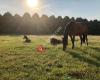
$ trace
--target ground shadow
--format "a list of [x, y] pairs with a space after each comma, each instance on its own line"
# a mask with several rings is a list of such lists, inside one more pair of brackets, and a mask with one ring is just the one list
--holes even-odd
[[81, 61], [83, 61], [89, 64], [93, 65], [97, 67], [100, 67], [100, 63], [93, 60], [85, 57], [86, 56], [80, 55], [82, 54], [73, 50], [67, 50], [66, 52], [73, 56], [75, 58], [77, 58]]
[[[96, 47], [89, 46], [89, 47], [97, 52], [100, 52], [100, 48]], [[100, 55], [97, 56], [93, 55], [92, 57], [96, 58], [99, 62], [100, 60]]]
[[98, 47], [89, 46], [89, 48], [96, 50], [94, 51], [100, 52], [100, 48]]
[[[100, 61], [100, 55], [95, 55], [95, 53], [90, 55], [87, 51], [88, 50], [84, 50], [80, 48], [75, 49], [78, 51], [80, 51], [85, 54], [88, 55], [89, 55], [99, 61]], [[96, 47], [89, 46], [88, 48], [89, 48], [97, 52], [99, 52], [100, 52], [99, 49], [100, 51], [100, 48]]]

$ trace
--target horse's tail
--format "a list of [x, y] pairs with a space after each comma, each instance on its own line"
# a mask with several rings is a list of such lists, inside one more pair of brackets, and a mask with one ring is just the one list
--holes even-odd
[[85, 38], [86, 38], [84, 33], [83, 36], [83, 43], [85, 43]]

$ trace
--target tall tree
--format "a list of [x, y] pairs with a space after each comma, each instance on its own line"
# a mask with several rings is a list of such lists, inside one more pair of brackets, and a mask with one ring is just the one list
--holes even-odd
[[32, 21], [30, 14], [26, 12], [23, 16], [22, 19], [22, 23], [21, 28], [23, 29], [21, 29], [24, 35], [25, 34], [30, 34], [31, 32], [30, 33], [31, 27], [31, 19]]
[[40, 33], [39, 29], [41, 25], [40, 20], [40, 18], [38, 14], [36, 13], [34, 14], [33, 14], [32, 18], [33, 30], [33, 34], [39, 34]]
[[3, 31], [2, 29], [3, 33], [9, 34], [12, 33], [12, 29], [13, 25], [12, 27], [13, 18], [12, 14], [8, 12], [3, 15], [3, 20], [2, 18], [3, 22], [2, 21], [3, 25], [2, 24], [3, 27]]

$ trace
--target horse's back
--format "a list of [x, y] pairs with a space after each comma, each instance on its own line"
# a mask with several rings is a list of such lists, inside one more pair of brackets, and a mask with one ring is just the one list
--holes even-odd
[[70, 28], [69, 27], [70, 31], [69, 29], [70, 34], [81, 35], [79, 34], [87, 33], [88, 32], [87, 25], [81, 22], [74, 22], [70, 25], [72, 26], [69, 26]]

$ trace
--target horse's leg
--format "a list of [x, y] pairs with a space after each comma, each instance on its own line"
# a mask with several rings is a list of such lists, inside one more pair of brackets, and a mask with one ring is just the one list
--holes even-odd
[[82, 41], [83, 43], [82, 39], [82, 35], [78, 36], [80, 37], [81, 45], [82, 47]]
[[68, 39], [67, 38], [63, 38], [63, 51], [65, 51], [66, 47], [68, 45], [67, 41], [68, 43]]
[[86, 35], [84, 32], [82, 36], [84, 36], [82, 38], [82, 42], [85, 43]]
[[72, 47], [73, 45], [73, 37], [70, 35], [69, 35], [72, 43]]
[[74, 47], [75, 36], [73, 34], [72, 41], [72, 50]]
[[88, 47], [88, 39], [86, 34], [86, 41]]

